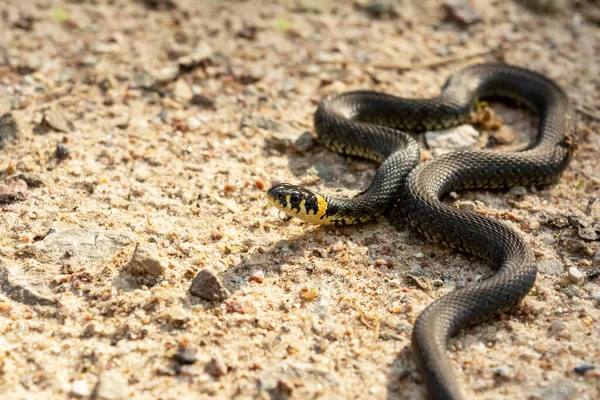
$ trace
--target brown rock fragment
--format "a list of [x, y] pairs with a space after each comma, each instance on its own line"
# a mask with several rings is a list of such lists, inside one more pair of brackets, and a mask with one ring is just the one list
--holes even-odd
[[222, 284], [212, 269], [202, 269], [196, 276], [192, 282], [189, 289], [190, 293], [203, 299], [211, 301], [222, 301], [230, 297], [230, 293]]
[[23, 180], [17, 179], [6, 185], [0, 185], [0, 204], [8, 204], [16, 202], [25, 200], [28, 196], [28, 190], [27, 183]]
[[132, 257], [129, 263], [127, 264], [126, 269], [130, 274], [141, 276], [141, 275], [152, 276], [157, 276], [163, 273], [165, 268], [157, 253], [156, 245], [152, 243], [138, 243], [135, 249]]

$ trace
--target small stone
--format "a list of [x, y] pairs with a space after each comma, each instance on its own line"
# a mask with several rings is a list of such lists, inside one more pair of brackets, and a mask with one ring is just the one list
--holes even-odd
[[553, 236], [554, 235], [549, 234], [545, 234], [541, 236], [542, 241], [546, 244], [550, 246], [554, 245], [556, 242], [556, 241]]
[[588, 240], [594, 241], [596, 240], [600, 240], [600, 223], [595, 222], [591, 224], [584, 223], [583, 224], [581, 220], [578, 229], [578, 236], [583, 239]]
[[176, 100], [182, 102], [187, 102], [191, 100], [194, 94], [192, 89], [190, 85], [183, 78], [179, 78], [175, 83], [173, 90], [173, 95]]
[[481, 18], [466, 0], [446, 0], [444, 7], [448, 13], [448, 17], [457, 22], [463, 25], [468, 25], [476, 23], [481, 21]]
[[145, 69], [134, 70], [130, 77], [131, 87], [140, 89], [151, 90], [155, 89], [156, 85], [156, 81], [154, 77], [147, 72]]
[[170, 82], [175, 79], [176, 79], [179, 73], [179, 65], [170, 65], [161, 69], [154, 74], [154, 77], [157, 82], [162, 84]]
[[474, 202], [470, 201], [462, 201], [457, 203], [459, 209], [467, 211], [475, 211], [476, 207], [476, 205]]
[[0, 259], [0, 288], [4, 294], [14, 301], [29, 305], [52, 305], [56, 304], [56, 300], [55, 296], [46, 283], [32, 276], [30, 276], [18, 266], [8, 266], [3, 264]]
[[510, 368], [508, 365], [504, 364], [498, 367], [498, 368], [494, 370], [494, 376], [503, 380], [510, 378]]
[[249, 279], [258, 283], [262, 283], [264, 280], [265, 275], [263, 271], [261, 270], [257, 270], [252, 272]]
[[27, 199], [28, 195], [28, 189], [27, 184], [24, 180], [17, 179], [6, 185], [0, 185], [0, 204], [9, 204]]
[[425, 134], [426, 141], [434, 156], [475, 147], [476, 144], [479, 137], [479, 133], [472, 125], [462, 125], [449, 129], [434, 131], [427, 131]]
[[432, 290], [430, 289], [432, 288], [430, 283], [426, 278], [418, 276], [412, 275], [406, 275], [406, 276], [410, 283], [412, 283], [417, 287], [422, 290], [427, 292]]
[[0, 118], [0, 150], [5, 146], [6, 141], [10, 138], [16, 139], [20, 136], [20, 132], [16, 121], [11, 113], [5, 113]]
[[566, 328], [565, 324], [561, 321], [557, 320], [555, 320], [551, 322], [550, 328], [550, 332], [553, 334], [555, 334], [561, 332]]
[[588, 282], [583, 286], [583, 290], [587, 292], [593, 300], [594, 302], [600, 306], [600, 285], [597, 284], [592, 282]]
[[529, 224], [529, 229], [534, 230], [536, 230], [540, 228], [540, 223], [537, 221], [531, 221]]
[[421, 252], [416, 252], [415, 254], [414, 252], [414, 257], [420, 259], [425, 257], [425, 254]]
[[228, 368], [223, 359], [222, 355], [216, 350], [212, 355], [210, 360], [206, 367], [206, 371], [215, 377], [220, 377], [224, 376], [227, 372]]
[[300, 296], [305, 300], [309, 301], [313, 300], [317, 297], [319, 296], [319, 289], [312, 285], [306, 285], [301, 288], [300, 292]]
[[25, 181], [28, 187], [31, 188], [36, 188], [41, 187], [46, 185], [39, 175], [30, 173], [19, 173], [8, 178], [12, 181], [17, 180], [21, 180]]
[[84, 398], [90, 395], [90, 389], [87, 381], [85, 380], [74, 380], [71, 385], [71, 387], [70, 392], [71, 396], [78, 398]]
[[191, 346], [180, 345], [177, 350], [175, 354], [173, 355], [173, 359], [178, 363], [182, 365], [190, 365], [195, 363], [197, 359], [197, 349]]
[[456, 287], [457, 289], [464, 288], [466, 286], [466, 282], [464, 280], [460, 280], [456, 282]]
[[73, 132], [75, 128], [72, 122], [67, 119], [64, 115], [60, 113], [56, 110], [47, 110], [44, 114], [42, 120], [39, 125], [34, 129], [35, 133], [41, 134], [46, 133], [49, 129], [65, 133]]
[[361, 7], [362, 10], [365, 14], [374, 19], [395, 19], [399, 17], [399, 13], [396, 8], [394, 0], [368, 0], [367, 4]]
[[517, 196], [525, 196], [527, 193], [527, 191], [525, 187], [523, 186], [515, 186], [510, 189], [510, 193], [511, 193]]
[[207, 268], [200, 271], [196, 276], [190, 285], [189, 292], [194, 295], [206, 300], [213, 301], [222, 301], [230, 297], [230, 293], [222, 284], [214, 272], [210, 269]]
[[438, 278], [439, 279], [435, 279], [431, 282], [434, 287], [439, 287], [437, 288], [444, 286], [444, 284], [443, 280]]
[[562, 292], [570, 298], [577, 297], [580, 295], [579, 290], [576, 286], [570, 285], [571, 286], [564, 287], [562, 290]]
[[587, 372], [595, 369], [595, 367], [594, 365], [584, 364], [585, 365], [578, 366], [574, 368], [574, 372], [580, 375], [584, 375]]
[[70, 153], [69, 149], [65, 146], [59, 143], [56, 147], [55, 152], [55, 156], [57, 159], [64, 160], [70, 157]]
[[92, 395], [92, 400], [120, 400], [128, 397], [128, 389], [127, 382], [123, 376], [117, 372], [113, 371], [109, 371], [102, 374], [99, 378]]
[[538, 391], [532, 398], [536, 400], [570, 400], [574, 399], [577, 393], [577, 388], [572, 380], [564, 378], [553, 381], [548, 387]]
[[540, 272], [547, 275], [553, 275], [557, 276], [563, 274], [564, 270], [563, 263], [556, 259], [545, 259], [538, 262], [537, 266], [539, 271]]
[[184, 308], [179, 306], [176, 306], [169, 309], [168, 314], [170, 318], [174, 321], [186, 321], [189, 317], [188, 313]]
[[145, 276], [143, 275], [152, 276], [157, 276], [163, 273], [165, 268], [160, 258], [158, 257], [156, 245], [153, 243], [142, 242], [137, 244], [131, 259], [125, 268], [128, 272], [134, 275]]
[[190, 102], [191, 104], [204, 108], [214, 108], [215, 104], [214, 100], [211, 99], [205, 96], [198, 94], [194, 94], [191, 99]]
[[203, 61], [211, 58], [213, 51], [206, 41], [201, 41], [191, 54], [184, 56], [180, 57], [177, 61], [180, 66], [186, 68], [192, 68], [199, 64]]
[[568, 270], [569, 279], [573, 282], [576, 283], [580, 282], [583, 278], [583, 275], [581, 271], [579, 271], [577, 267], [570, 267]]
[[549, 14], [558, 12], [563, 11], [567, 8], [567, 0], [522, 0], [523, 4], [524, 4], [533, 11], [542, 14]]

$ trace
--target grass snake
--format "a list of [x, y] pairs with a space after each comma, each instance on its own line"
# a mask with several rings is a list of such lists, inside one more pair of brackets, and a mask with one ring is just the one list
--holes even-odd
[[[520, 233], [505, 224], [475, 212], [465, 211], [443, 203], [441, 199], [450, 192], [467, 189], [496, 189], [524, 185], [546, 185], [554, 183], [568, 164], [574, 150], [576, 135], [573, 110], [567, 95], [559, 85], [539, 73], [506, 64], [480, 64], [467, 67], [449, 78], [438, 97], [427, 99], [407, 99], [370, 91], [347, 92], [327, 98], [320, 103], [314, 117], [314, 125], [320, 141], [333, 150], [347, 155], [360, 156], [382, 162], [368, 188], [352, 198], [325, 196], [305, 188], [285, 183], [273, 186], [267, 193], [271, 203], [286, 213], [311, 223], [324, 224], [347, 224], [367, 221], [393, 208], [415, 230], [432, 240], [475, 255], [487, 261], [497, 272], [489, 278], [456, 290], [436, 300], [421, 313], [413, 328], [412, 347], [415, 358], [431, 399], [464, 399], [463, 394], [457, 382], [446, 348], [448, 339], [466, 325], [476, 323], [508, 310], [517, 304], [531, 289], [536, 279], [536, 263], [530, 246]], [[445, 154], [418, 165], [419, 155], [418, 144], [404, 131], [417, 132], [451, 127], [466, 122], [480, 99], [497, 96], [514, 98], [528, 105], [539, 116], [538, 137], [525, 151], [503, 152], [491, 150], [468, 150]]]

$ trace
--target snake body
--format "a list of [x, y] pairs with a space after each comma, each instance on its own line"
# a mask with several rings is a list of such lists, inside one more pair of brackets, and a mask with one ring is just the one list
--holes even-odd
[[[311, 222], [342, 223], [360, 222], [367, 219], [368, 207], [362, 202], [373, 202], [380, 193], [385, 193], [375, 208], [380, 212], [395, 205], [409, 226], [434, 241], [479, 256], [488, 262], [497, 272], [489, 278], [445, 295], [426, 308], [417, 319], [412, 333], [412, 346], [417, 365], [432, 399], [464, 399], [445, 349], [448, 339], [466, 325], [476, 323], [505, 311], [517, 304], [530, 290], [535, 282], [537, 270], [532, 250], [521, 234], [505, 224], [479, 214], [458, 209], [440, 201], [448, 192], [473, 188], [490, 189], [506, 188], [519, 185], [547, 185], [556, 181], [571, 159], [576, 137], [572, 107], [567, 95], [561, 87], [549, 78], [529, 70], [503, 64], [480, 64], [465, 68], [449, 78], [438, 97], [431, 99], [407, 99], [371, 92], [349, 92], [323, 101], [315, 114], [315, 127], [320, 138], [329, 147], [347, 154], [361, 155], [382, 160], [383, 164], [368, 189], [352, 199], [336, 198], [332, 200], [306, 189], [286, 184], [275, 186], [268, 191], [271, 200], [279, 209]], [[444, 128], [464, 122], [479, 100], [491, 96], [507, 96], [524, 102], [539, 115], [538, 138], [527, 150], [519, 152], [501, 152], [490, 150], [461, 151], [442, 155], [414, 168], [412, 143], [396, 132], [390, 136], [389, 128], [414, 131]], [[298, 209], [282, 205], [281, 199], [289, 199], [290, 193], [298, 194]], [[306, 206], [309, 196], [315, 196], [317, 206], [311, 215]], [[359, 216], [353, 214], [352, 201], [362, 207]], [[325, 211], [331, 205], [335, 210], [335, 219]], [[398, 148], [398, 142], [407, 142], [409, 150]], [[388, 154], [394, 158], [385, 169]], [[391, 140], [388, 148], [383, 140]], [[395, 193], [390, 201], [387, 193]]]

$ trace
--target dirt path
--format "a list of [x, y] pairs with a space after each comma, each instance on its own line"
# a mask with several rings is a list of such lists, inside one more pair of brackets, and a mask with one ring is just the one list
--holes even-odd
[[[408, 231], [397, 231], [385, 221], [354, 227], [327, 229], [281, 220], [262, 193], [274, 182], [289, 181], [324, 190], [361, 190], [369, 181], [377, 165], [336, 155], [315, 143], [308, 134], [317, 102], [328, 94], [354, 89], [372, 89], [410, 97], [436, 96], [448, 76], [470, 62], [502, 60], [547, 74], [566, 88], [577, 107], [583, 137], [573, 162], [555, 187], [460, 193], [448, 202], [492, 215], [513, 224], [530, 241], [538, 256], [540, 272], [536, 287], [518, 310], [462, 333], [452, 342], [450, 354], [470, 399], [600, 399], [600, 121], [600, 33], [597, 2], [578, 1], [547, 15], [514, 1], [472, 1], [470, 10], [443, 7], [444, 1], [320, 1], [98, 0], [93, 2], [8, 0], [0, 5], [0, 159], [0, 399], [173, 399], [226, 398], [421, 399], [425, 395], [408, 348], [414, 318], [438, 296], [493, 273], [479, 260], [435, 245]], [[505, 123], [500, 130], [474, 132], [474, 145], [513, 147], [535, 135], [535, 120], [523, 110], [493, 104]], [[423, 148], [424, 158], [439, 150]]]

